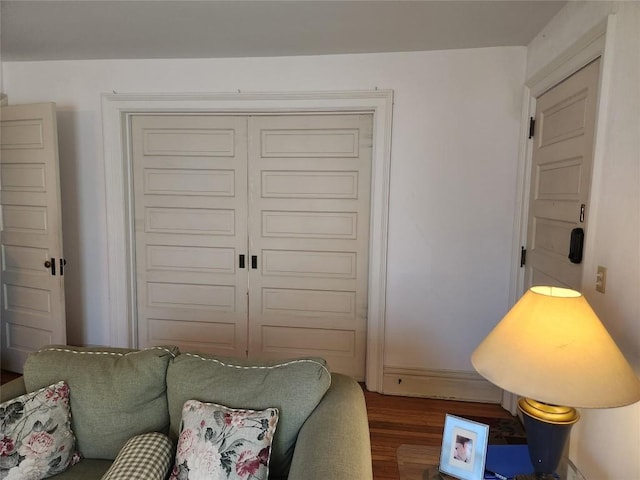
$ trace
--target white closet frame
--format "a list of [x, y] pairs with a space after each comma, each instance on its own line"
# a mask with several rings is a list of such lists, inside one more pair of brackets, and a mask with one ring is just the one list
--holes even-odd
[[393, 94], [391, 90], [364, 91], [276, 93], [165, 94], [102, 94], [102, 103], [107, 232], [110, 340], [111, 346], [136, 347], [135, 297], [132, 287], [135, 283], [132, 276], [135, 269], [132, 263], [133, 237], [128, 223], [131, 217], [129, 195], [131, 191], [129, 125], [131, 115], [143, 113], [267, 114], [318, 113], [373, 113], [373, 142], [371, 180], [371, 198], [368, 293], [367, 345], [365, 383], [369, 390], [378, 392], [382, 389], [386, 303], [388, 208]]

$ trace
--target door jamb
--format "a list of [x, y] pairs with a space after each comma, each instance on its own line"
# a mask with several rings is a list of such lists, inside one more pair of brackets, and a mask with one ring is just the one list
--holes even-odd
[[386, 286], [388, 213], [393, 95], [393, 90], [281, 93], [166, 94], [102, 94], [102, 105], [106, 199], [110, 340], [111, 346], [136, 347], [133, 313], [135, 309], [135, 300], [132, 290], [132, 237], [127, 220], [130, 216], [128, 194], [130, 153], [128, 149], [128, 123], [132, 114], [144, 113], [278, 114], [293, 113], [373, 113], [373, 138], [371, 186], [368, 292], [367, 337], [365, 380], [368, 390], [380, 392], [382, 388], [384, 357], [384, 339], [386, 312]]
[[[606, 19], [593, 27], [562, 53], [532, 76], [525, 83], [522, 104], [522, 113], [517, 177], [516, 210], [513, 234], [512, 265], [509, 300], [509, 305], [513, 306], [524, 292], [524, 268], [520, 267], [521, 246], [526, 246], [531, 172], [532, 164], [532, 142], [528, 140], [529, 117], [535, 117], [537, 97], [564, 80], [597, 58], [601, 56], [601, 67], [598, 101], [598, 105], [605, 104], [611, 69], [611, 55], [606, 54], [611, 50], [615, 32], [615, 14], [610, 14]], [[590, 227], [587, 232], [585, 254], [585, 259], [591, 255], [595, 223], [597, 203], [602, 167], [602, 150], [604, 130], [597, 127], [606, 124], [604, 112], [597, 107], [594, 140], [592, 175], [590, 194], [590, 207], [587, 211], [588, 220]], [[517, 413], [517, 396], [504, 390], [502, 406], [513, 414]]]

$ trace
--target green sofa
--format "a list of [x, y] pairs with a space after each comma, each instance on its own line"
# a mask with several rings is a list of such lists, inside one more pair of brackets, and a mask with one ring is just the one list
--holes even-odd
[[329, 372], [323, 359], [310, 358], [279, 362], [254, 362], [190, 353], [180, 353], [175, 346], [156, 347], [143, 350], [86, 347], [50, 346], [31, 354], [25, 364], [23, 376], [2, 386], [0, 397], [2, 402], [61, 381], [68, 383], [72, 430], [76, 438], [76, 447], [82, 457], [81, 462], [50, 478], [87, 480], [100, 479], [108, 470], [128, 439], [139, 434], [156, 431], [166, 433], [175, 445], [179, 434], [182, 406], [186, 400], [194, 399], [235, 408], [258, 410], [275, 407], [281, 413], [273, 441], [269, 472], [269, 479], [337, 480], [342, 479], [366, 480], [372, 478], [371, 451], [366, 407], [361, 387], [351, 377]]

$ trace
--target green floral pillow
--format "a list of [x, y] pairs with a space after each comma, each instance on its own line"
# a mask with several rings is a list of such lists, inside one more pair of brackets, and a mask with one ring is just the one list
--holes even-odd
[[9, 480], [39, 480], [58, 474], [79, 461], [79, 456], [75, 451], [75, 437], [70, 427], [69, 389], [66, 383], [59, 382], [50, 386], [0, 404], [0, 479]]
[[268, 468], [271, 451], [271, 444], [278, 420], [278, 409], [272, 408], [260, 411], [232, 409], [224, 406], [189, 399], [184, 405], [182, 414], [181, 431], [178, 442], [175, 464], [169, 480], [218, 479], [266, 480], [268, 476]]

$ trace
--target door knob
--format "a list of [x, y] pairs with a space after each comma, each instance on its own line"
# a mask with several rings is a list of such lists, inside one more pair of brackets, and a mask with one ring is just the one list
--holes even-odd
[[44, 267], [51, 270], [51, 275], [56, 275], [55, 259], [53, 258], [51, 258], [51, 259], [44, 262]]

